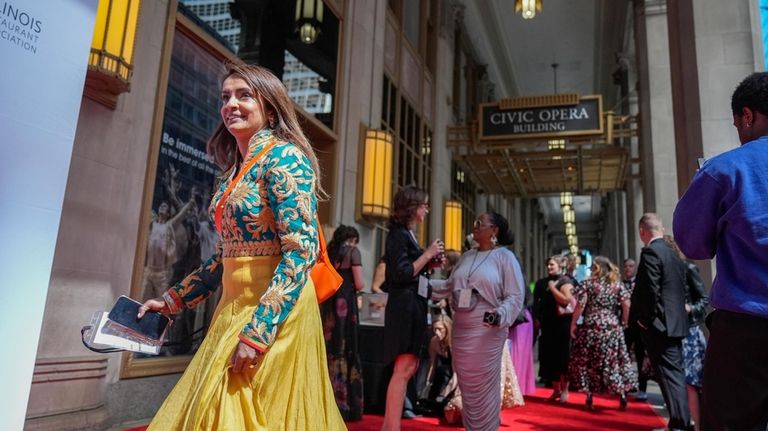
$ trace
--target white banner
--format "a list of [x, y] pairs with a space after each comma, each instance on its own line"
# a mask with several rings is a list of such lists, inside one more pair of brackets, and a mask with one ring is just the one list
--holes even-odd
[[40, 331], [46, 299], [81, 99], [98, 0], [0, 0], [0, 188], [0, 265], [2, 277], [0, 288], [0, 417], [2, 430], [19, 430], [23, 428]]

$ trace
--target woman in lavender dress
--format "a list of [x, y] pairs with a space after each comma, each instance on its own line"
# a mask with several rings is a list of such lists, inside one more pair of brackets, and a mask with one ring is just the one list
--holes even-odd
[[452, 344], [453, 366], [457, 374], [463, 407], [463, 425], [470, 430], [497, 430], [500, 425], [501, 393], [502, 355], [510, 326], [514, 322], [522, 308], [525, 288], [519, 264], [513, 253], [503, 246], [511, 244], [512, 239], [508, 223], [504, 217], [495, 213], [480, 214], [474, 224], [473, 237], [479, 247], [464, 253], [447, 281], [432, 281], [436, 298], [452, 293], [452, 304], [455, 309]]

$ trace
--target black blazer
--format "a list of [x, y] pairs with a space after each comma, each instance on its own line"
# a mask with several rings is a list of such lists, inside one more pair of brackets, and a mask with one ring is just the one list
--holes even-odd
[[406, 227], [398, 224], [392, 224], [386, 239], [386, 245], [385, 260], [386, 264], [385, 277], [385, 281], [390, 291], [406, 288], [415, 290], [418, 289], [418, 284], [419, 276], [413, 274], [413, 264], [423, 253], [420, 247], [415, 241]]
[[688, 333], [689, 322], [685, 307], [687, 288], [687, 266], [664, 240], [660, 238], [653, 241], [642, 250], [636, 278], [636, 284], [631, 297], [631, 309], [630, 314], [631, 320], [648, 329], [657, 331], [669, 337], [686, 337]]

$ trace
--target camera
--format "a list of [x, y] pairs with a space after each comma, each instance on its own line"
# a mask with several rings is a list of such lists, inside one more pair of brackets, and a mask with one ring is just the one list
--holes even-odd
[[483, 318], [483, 322], [491, 326], [499, 326], [500, 322], [500, 316], [497, 312], [493, 311], [489, 312], [485, 312]]

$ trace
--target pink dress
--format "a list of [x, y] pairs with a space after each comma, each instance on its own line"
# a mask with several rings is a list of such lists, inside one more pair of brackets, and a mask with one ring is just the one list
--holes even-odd
[[509, 330], [509, 340], [510, 352], [520, 388], [523, 395], [530, 395], [534, 394], [536, 389], [535, 382], [535, 371], [533, 361], [532, 347], [533, 341], [533, 319], [528, 308], [525, 313], [528, 322], [517, 325]]

